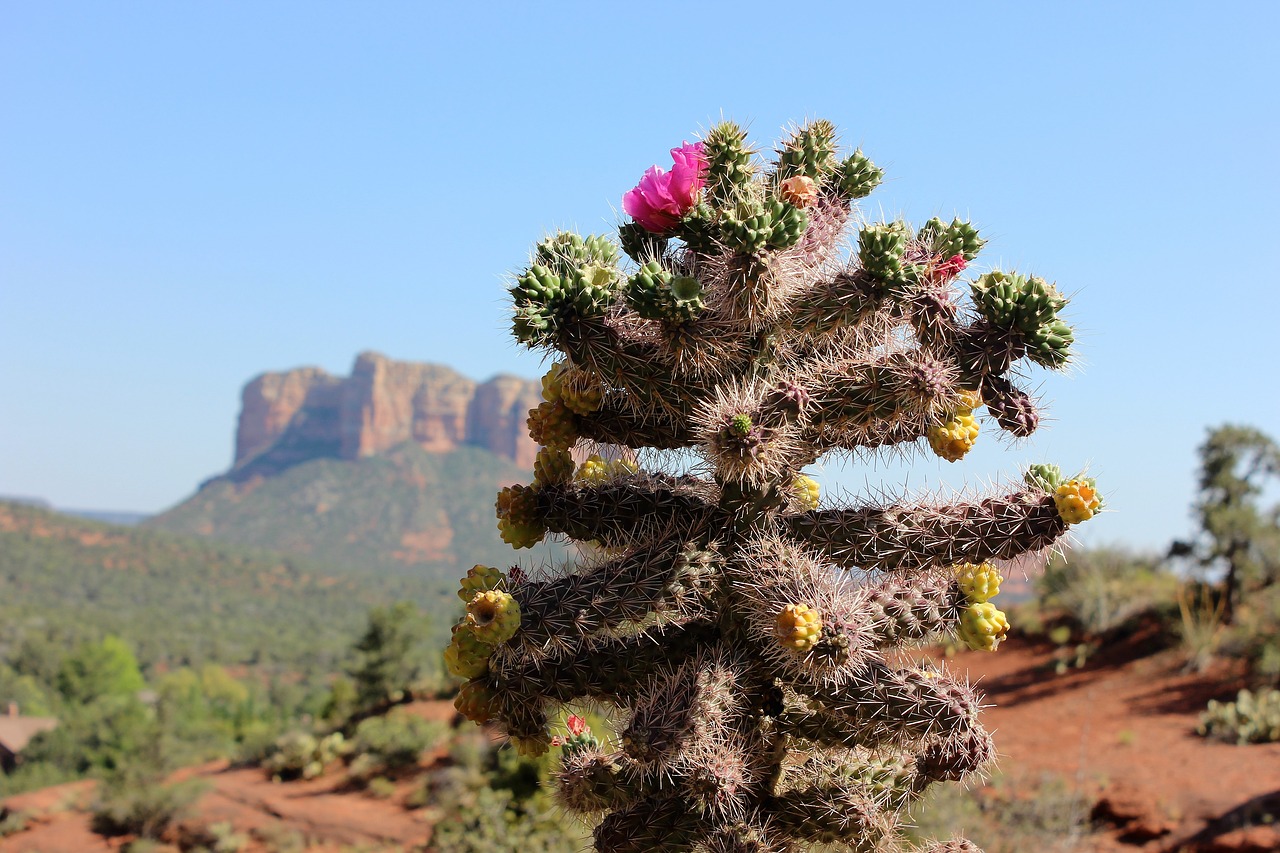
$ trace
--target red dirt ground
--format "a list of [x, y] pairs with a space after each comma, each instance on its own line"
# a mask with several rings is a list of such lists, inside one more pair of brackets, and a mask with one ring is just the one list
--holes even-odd
[[984, 722], [995, 732], [1002, 772], [1011, 779], [1056, 774], [1096, 801], [1092, 817], [1109, 830], [1089, 840], [1096, 851], [1146, 851], [1150, 853], [1261, 853], [1280, 851], [1280, 744], [1238, 746], [1197, 736], [1193, 729], [1209, 698], [1233, 699], [1238, 682], [1223, 667], [1202, 675], [1185, 674], [1176, 649], [1149, 654], [1142, 635], [1100, 652], [1082, 668], [1055, 675], [1053, 647], [1008, 642], [996, 653], [968, 653], [951, 662], [954, 668], [967, 671], [987, 694]]
[[[995, 654], [967, 653], [951, 662], [952, 669], [968, 670], [988, 696], [984, 721], [996, 732], [1001, 772], [1010, 780], [1055, 775], [1084, 791], [1095, 805], [1092, 816], [1105, 828], [1074, 849], [1099, 853], [1275, 853], [1280, 844], [1280, 744], [1237, 746], [1199, 738], [1192, 729], [1208, 698], [1231, 698], [1236, 684], [1225, 669], [1198, 676], [1182, 673], [1176, 651], [1151, 653], [1140, 637], [1101, 651], [1082, 668], [1054, 675], [1054, 648], [1010, 641]], [[308, 850], [334, 852], [359, 845], [362, 849], [405, 850], [429, 841], [430, 827], [401, 803], [416, 781], [403, 780], [394, 799], [377, 800], [343, 787], [342, 773], [335, 771], [311, 782], [271, 783], [258, 768], [232, 768], [221, 762], [185, 771], [208, 781], [212, 787], [197, 804], [198, 816], [184, 824], [192, 828], [229, 820], [240, 833], [282, 827], [308, 838]], [[81, 782], [10, 798], [6, 806], [36, 813], [28, 830], [0, 841], [0, 853], [108, 853], [119, 850], [128, 839], [104, 839], [90, 832], [86, 806], [93, 798], [92, 783]], [[415, 712], [438, 720], [453, 717], [449, 702], [423, 703], [408, 706]], [[255, 853], [269, 849], [257, 837], [244, 850]], [[424, 757], [424, 768], [441, 756]]]

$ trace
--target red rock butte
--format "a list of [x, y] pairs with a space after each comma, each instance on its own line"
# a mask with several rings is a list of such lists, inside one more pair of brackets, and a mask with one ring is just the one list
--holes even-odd
[[539, 382], [501, 374], [479, 384], [446, 366], [393, 360], [373, 351], [359, 354], [348, 377], [335, 376], [313, 366], [258, 375], [243, 388], [233, 471], [247, 467], [282, 469], [312, 458], [331, 457], [353, 459], [374, 455], [411, 440], [430, 452], [448, 452], [464, 444], [481, 447], [531, 469], [538, 448], [526, 430], [527, 411], [542, 402]]

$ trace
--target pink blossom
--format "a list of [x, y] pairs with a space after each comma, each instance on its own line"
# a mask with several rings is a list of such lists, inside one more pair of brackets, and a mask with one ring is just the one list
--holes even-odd
[[948, 280], [958, 275], [967, 267], [967, 262], [962, 254], [955, 254], [949, 258], [938, 263], [934, 268], [935, 275], [944, 280]]
[[648, 231], [661, 234], [672, 230], [683, 216], [696, 204], [698, 196], [706, 182], [707, 160], [702, 142], [682, 144], [679, 148], [672, 149], [673, 167], [669, 173], [655, 165], [645, 172], [638, 185], [623, 196], [623, 210]]
[[590, 731], [585, 719], [577, 715], [570, 715], [566, 722], [569, 732], [576, 737]]

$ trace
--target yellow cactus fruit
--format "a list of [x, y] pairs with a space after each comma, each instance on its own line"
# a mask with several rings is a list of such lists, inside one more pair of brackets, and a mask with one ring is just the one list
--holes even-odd
[[976, 391], [965, 390], [960, 392], [960, 399], [957, 407], [957, 411], [971, 413], [982, 406], [983, 402], [980, 393]]
[[454, 701], [455, 709], [467, 719], [477, 724], [482, 725], [490, 721], [495, 715], [495, 693], [485, 685], [472, 681], [462, 685]]
[[536, 455], [534, 468], [536, 485], [556, 484], [565, 482], [572, 479], [576, 465], [567, 449], [544, 447]]
[[928, 434], [929, 443], [936, 454], [950, 462], [958, 461], [972, 449], [979, 433], [979, 424], [970, 412], [958, 412], [951, 415], [944, 423], [930, 427]]
[[[580, 380], [572, 384], [566, 383], [562, 385], [560, 398], [566, 407], [576, 414], [585, 416], [599, 410], [603, 401], [603, 391], [588, 376], [584, 381]], [[582, 375], [579, 370], [578, 375]]]
[[471, 630], [477, 640], [492, 646], [500, 645], [513, 637], [519, 628], [521, 617], [519, 605], [511, 595], [498, 589], [477, 593], [467, 605], [465, 623]]
[[516, 484], [501, 490], [496, 501], [499, 531], [503, 540], [515, 548], [529, 548], [541, 541], [547, 531], [537, 514], [536, 489]]
[[610, 466], [602, 457], [593, 454], [580, 465], [574, 479], [589, 485], [597, 485], [609, 479], [611, 475]]
[[985, 562], [980, 564], [963, 563], [956, 566], [958, 584], [970, 603], [982, 603], [988, 601], [999, 593], [1003, 578], [997, 569], [992, 564]]
[[822, 625], [820, 612], [804, 604], [787, 604], [776, 618], [776, 633], [782, 646], [798, 652], [807, 652], [817, 643], [821, 635]]
[[444, 654], [445, 665], [449, 673], [455, 676], [469, 679], [481, 676], [488, 670], [488, 660], [492, 652], [492, 646], [484, 643], [477, 639], [471, 627], [464, 622], [454, 626], [451, 641]]
[[509, 739], [519, 755], [523, 757], [534, 758], [539, 757], [547, 753], [550, 747], [550, 737], [513, 737]]
[[542, 394], [544, 401], [553, 403], [561, 399], [563, 387], [563, 374], [567, 368], [563, 362], [555, 362], [541, 380]]
[[531, 409], [527, 421], [530, 435], [536, 443], [544, 446], [568, 450], [577, 441], [578, 433], [573, 414], [560, 399], [553, 402], [543, 402], [536, 409]]
[[799, 499], [800, 503], [805, 510], [812, 510], [818, 508], [820, 496], [820, 486], [814, 479], [802, 474], [796, 476], [792, 483], [792, 489]]
[[1089, 520], [1103, 505], [1093, 480], [1089, 478], [1075, 478], [1059, 485], [1055, 491], [1054, 498], [1058, 514], [1066, 524], [1076, 524]]
[[621, 458], [610, 462], [610, 476], [615, 477], [627, 476], [639, 473], [640, 469], [639, 464], [629, 459]]
[[478, 564], [470, 569], [465, 577], [461, 579], [458, 595], [465, 602], [469, 602], [477, 593], [498, 588], [505, 581], [505, 577], [499, 569]]
[[958, 631], [959, 638], [971, 649], [980, 650], [995, 651], [1009, 631], [1009, 624], [1005, 614], [988, 601], [969, 605], [962, 614]]

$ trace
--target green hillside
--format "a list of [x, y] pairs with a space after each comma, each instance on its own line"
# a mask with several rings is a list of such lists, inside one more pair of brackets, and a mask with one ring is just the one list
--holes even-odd
[[495, 524], [494, 501], [500, 486], [529, 480], [529, 472], [486, 450], [464, 446], [450, 453], [429, 453], [409, 442], [386, 453], [357, 460], [315, 459], [292, 467], [275, 476], [235, 482], [227, 478], [214, 478], [184, 503], [147, 521], [145, 526], [274, 550], [348, 566], [415, 575], [451, 582], [475, 562], [500, 565], [513, 561], [513, 551], [500, 540]]
[[372, 606], [407, 600], [436, 615], [433, 627], [444, 638], [457, 603], [450, 586], [413, 573], [362, 577], [348, 569], [165, 532], [101, 524], [14, 503], [0, 503], [0, 653], [35, 635], [93, 639], [112, 634], [127, 640], [147, 668], [209, 663], [238, 664], [284, 670], [333, 671], [359, 633]]

